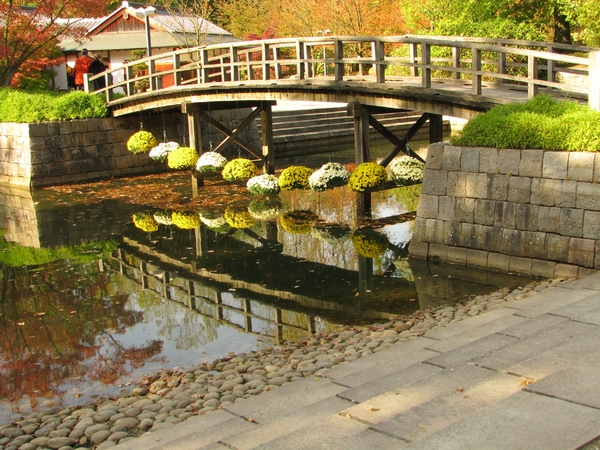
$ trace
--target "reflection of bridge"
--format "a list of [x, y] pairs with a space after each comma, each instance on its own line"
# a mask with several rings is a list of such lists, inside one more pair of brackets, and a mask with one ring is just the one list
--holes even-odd
[[[406, 144], [423, 124], [429, 120], [431, 143], [442, 140], [442, 115], [469, 118], [495, 105], [523, 101], [541, 92], [587, 101], [593, 109], [600, 109], [600, 51], [587, 47], [525, 41], [448, 37], [404, 36], [386, 37], [326, 36], [322, 37], [255, 41], [221, 44], [186, 49], [134, 61], [86, 80], [86, 90], [96, 78], [105, 77], [106, 87], [99, 90], [116, 116], [148, 110], [179, 108], [187, 114], [190, 144], [200, 150], [200, 120], [205, 120], [227, 136], [225, 141], [234, 141], [259, 159], [263, 158], [268, 172], [273, 173], [274, 155], [272, 149], [272, 104], [279, 100], [303, 100], [351, 103], [349, 113], [355, 120], [356, 164], [368, 160], [368, 130], [370, 125], [395, 145], [384, 165], [400, 152], [407, 152]], [[401, 140], [373, 117], [375, 113], [390, 110], [421, 111], [423, 115]], [[231, 131], [209, 114], [220, 108], [254, 107], [252, 113]], [[260, 115], [262, 123], [262, 149], [252, 150], [239, 139], [239, 133]], [[146, 62], [148, 69], [144, 74], [134, 72], [134, 66]], [[578, 79], [578, 84], [564, 82], [574, 77]]]

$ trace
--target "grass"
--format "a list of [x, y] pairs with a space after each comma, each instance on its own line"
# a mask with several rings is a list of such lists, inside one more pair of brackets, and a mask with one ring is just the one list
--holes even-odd
[[451, 138], [451, 144], [459, 146], [504, 148], [505, 149], [537, 149], [563, 151], [600, 151], [600, 113], [574, 102], [557, 100], [549, 96], [541, 95], [525, 103], [497, 106], [485, 113], [469, 121], [459, 133]]

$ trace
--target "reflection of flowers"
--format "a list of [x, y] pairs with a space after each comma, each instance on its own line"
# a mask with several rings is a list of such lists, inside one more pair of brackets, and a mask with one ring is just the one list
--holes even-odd
[[268, 199], [255, 200], [250, 203], [248, 207], [248, 210], [251, 216], [258, 220], [266, 220], [264, 221], [272, 220], [276, 218], [280, 215], [282, 210], [282, 206], [281, 201], [277, 198], [266, 198]]
[[147, 152], [158, 145], [158, 141], [153, 135], [153, 134], [147, 131], [140, 131], [135, 133], [128, 139], [127, 144], [127, 149], [134, 154], [143, 153]]
[[171, 225], [172, 223], [172, 215], [170, 212], [166, 211], [158, 211], [154, 213], [154, 219], [155, 219], [157, 223], [165, 225]]
[[247, 159], [243, 158], [236, 158], [226, 164], [223, 169], [222, 174], [224, 180], [231, 181], [238, 181], [247, 180], [257, 175], [258, 173], [258, 169], [256, 165], [251, 161]]
[[369, 258], [375, 258], [383, 254], [387, 249], [389, 245], [389, 241], [386, 236], [371, 229], [361, 229], [354, 231], [351, 235], [351, 239], [355, 249], [362, 256]]
[[193, 229], [197, 228], [200, 224], [200, 219], [198, 214], [194, 212], [187, 211], [179, 212], [176, 211], [172, 213], [172, 223], [178, 227], [182, 229]]
[[179, 144], [176, 142], [168, 142], [166, 143], [161, 143], [156, 146], [150, 150], [149, 155], [151, 159], [162, 162], [166, 159], [169, 153], [178, 148], [179, 148]]
[[280, 216], [280, 222], [285, 231], [294, 234], [305, 234], [310, 232], [312, 223], [318, 220], [318, 216], [310, 211], [291, 211], [293, 212], [286, 213]]
[[405, 185], [411, 185], [417, 183], [422, 182], [425, 164], [420, 161], [412, 157], [404, 156], [391, 163], [390, 170], [394, 179], [398, 184]]
[[236, 209], [232, 207], [228, 207], [225, 212], [225, 218], [227, 222], [231, 227], [240, 229], [252, 227], [256, 221], [255, 220], [246, 209]]
[[349, 229], [340, 225], [334, 224], [336, 225], [319, 225], [312, 227], [310, 231], [311, 235], [319, 240], [327, 243], [334, 244], [340, 243], [346, 241], [348, 238], [350, 233]]
[[282, 171], [279, 178], [279, 185], [282, 190], [305, 189], [310, 189], [309, 178], [314, 170], [304, 166], [290, 166]]
[[309, 178], [310, 189], [317, 191], [322, 191], [340, 186], [343, 186], [347, 184], [350, 177], [350, 172], [342, 165], [338, 163], [327, 163], [311, 175]]
[[189, 169], [194, 167], [198, 159], [198, 154], [194, 148], [188, 147], [180, 147], [168, 153], [167, 160], [167, 164], [169, 168], [176, 169]]
[[348, 182], [348, 186], [352, 191], [363, 192], [373, 189], [383, 184], [387, 179], [387, 173], [385, 168], [374, 162], [367, 162], [359, 165], [352, 174]]
[[262, 174], [254, 177], [248, 180], [247, 185], [247, 190], [253, 194], [262, 195], [274, 195], [279, 193], [280, 189], [277, 178], [273, 175], [266, 174]]
[[140, 213], [133, 214], [133, 222], [136, 227], [146, 232], [150, 232], [157, 231], [159, 227], [158, 223], [151, 214], [144, 212]]
[[213, 151], [209, 151], [202, 154], [197, 162], [196, 169], [197, 171], [202, 173], [211, 172], [216, 172], [220, 171], [224, 168], [227, 163], [227, 159], [219, 153]]
[[200, 219], [202, 223], [204, 223], [207, 227], [216, 231], [220, 231], [224, 229], [229, 227], [225, 218], [222, 214], [216, 213], [205, 212], [200, 214]]

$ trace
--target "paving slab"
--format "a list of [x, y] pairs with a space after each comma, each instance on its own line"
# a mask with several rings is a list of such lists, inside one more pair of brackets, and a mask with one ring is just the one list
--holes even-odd
[[582, 289], [589, 289], [593, 290], [600, 291], [600, 271], [580, 279], [574, 280], [570, 282], [562, 284], [561, 286], [567, 289], [579, 290]]
[[561, 399], [567, 401], [600, 409], [600, 350], [579, 361], [578, 361], [566, 370], [558, 372], [528, 386], [527, 391]]
[[559, 325], [566, 322], [570, 319], [548, 314], [534, 317], [530, 319], [521, 318], [522, 320], [519, 324], [503, 329], [498, 333], [505, 335], [515, 337], [520, 339], [528, 337], [540, 332]]
[[596, 293], [579, 300], [555, 309], [550, 313], [559, 316], [566, 317], [571, 319], [585, 322], [598, 324], [597, 320], [600, 314], [600, 293]]
[[544, 314], [553, 312], [557, 309], [590, 296], [598, 295], [596, 291], [584, 289], [577, 290], [567, 289], [560, 287], [556, 287], [545, 291], [534, 297], [536, 303], [532, 305], [528, 302], [532, 297], [513, 303], [509, 306], [514, 309], [520, 309], [515, 313], [517, 316], [530, 318]]
[[406, 448], [413, 450], [480, 450], [484, 449], [495, 450], [555, 450], [576, 449], [600, 434], [600, 410], [579, 405], [548, 397], [526, 392], [520, 392], [498, 402], [471, 416], [413, 443]]

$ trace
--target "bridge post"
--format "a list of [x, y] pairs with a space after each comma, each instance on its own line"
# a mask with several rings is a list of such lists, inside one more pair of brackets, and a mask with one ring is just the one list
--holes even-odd
[[[379, 40], [377, 40], [372, 43], [372, 49], [374, 64], [374, 70], [376, 77], [377, 83], [385, 83], [385, 71], [386, 67], [385, 62], [385, 57], [384, 44]], [[360, 74], [362, 76], [362, 70]]]
[[429, 143], [435, 143], [443, 141], [443, 115], [435, 114], [429, 114]]
[[343, 81], [344, 77], [344, 71], [345, 69], [343, 61], [343, 42], [338, 39], [334, 39], [334, 49], [335, 67], [334, 71], [335, 81]]
[[[368, 162], [370, 157], [369, 152], [369, 123], [370, 111], [364, 106], [358, 103], [350, 103], [348, 106], [348, 115], [352, 115], [354, 119], [355, 162], [357, 166], [364, 162]], [[357, 217], [371, 217], [371, 192], [357, 193]]]
[[600, 51], [596, 50], [589, 53], [589, 73], [588, 78], [589, 82], [588, 103], [590, 108], [597, 111], [600, 111]]
[[[184, 103], [182, 106], [187, 117], [188, 133], [189, 145], [191, 148], [195, 148], [200, 155], [202, 154], [202, 147], [201, 124], [199, 113], [195, 110], [191, 110], [190, 105]], [[193, 167], [191, 176], [192, 188], [192, 196], [194, 197], [198, 196], [198, 189], [204, 185], [203, 175], [194, 169]]]
[[261, 129], [263, 164], [263, 169], [265, 173], [273, 175], [275, 168], [275, 159], [273, 141], [273, 125], [272, 104], [269, 102], [261, 102]]

